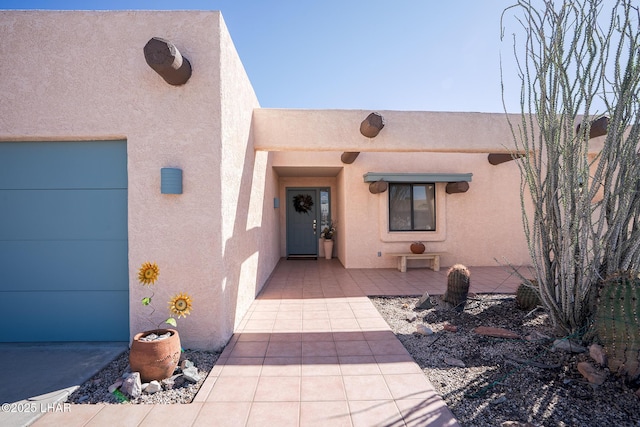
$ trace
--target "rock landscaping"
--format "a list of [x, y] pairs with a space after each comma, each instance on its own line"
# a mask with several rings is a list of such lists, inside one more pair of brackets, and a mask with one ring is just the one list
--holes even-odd
[[520, 310], [513, 295], [494, 294], [478, 295], [470, 294], [462, 311], [432, 296], [427, 304], [418, 297], [379, 297], [371, 298], [376, 307], [449, 407], [462, 426], [499, 426], [506, 427], [529, 426], [640, 426], [640, 384], [628, 384], [608, 370], [602, 348], [596, 345], [584, 348], [576, 337], [555, 337], [546, 313], [541, 309], [530, 311]]
[[152, 381], [148, 383], [142, 383], [138, 372], [130, 372], [128, 351], [123, 353], [88, 381], [83, 384], [68, 398], [68, 402], [78, 404], [94, 404], [99, 403], [158, 404], [185, 403], [191, 402], [202, 385], [208, 374], [215, 364], [220, 354], [219, 352], [210, 352], [186, 350], [182, 355], [180, 364], [172, 376], [162, 381]]

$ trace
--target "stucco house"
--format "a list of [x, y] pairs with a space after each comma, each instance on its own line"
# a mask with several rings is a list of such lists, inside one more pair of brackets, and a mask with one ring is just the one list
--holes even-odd
[[[282, 258], [318, 258], [318, 262], [339, 262], [347, 269], [397, 268], [393, 252], [407, 252], [411, 241], [423, 241], [429, 252], [441, 253], [441, 265], [485, 266], [507, 261], [516, 265], [530, 264], [520, 214], [520, 177], [516, 162], [489, 162], [489, 154], [506, 153], [513, 144], [505, 114], [347, 110], [294, 110], [261, 108], [219, 11], [105, 12], [0, 11], [0, 244], [0, 295], [8, 323], [1, 329], [0, 342], [29, 341], [124, 341], [149, 326], [141, 300], [146, 290], [138, 283], [137, 270], [144, 261], [156, 261], [162, 273], [154, 289], [160, 313], [171, 295], [185, 291], [193, 297], [193, 313], [178, 324], [184, 348], [215, 349], [224, 345]], [[189, 62], [193, 72], [186, 83], [172, 86], [147, 64], [143, 49], [154, 36], [170, 41]], [[332, 261], [325, 260], [319, 234], [331, 220], [337, 228]], [[364, 135], [360, 128], [372, 113], [385, 124], [373, 138]], [[381, 180], [386, 184], [377, 189], [370, 185]], [[410, 267], [429, 265], [417, 259]]]

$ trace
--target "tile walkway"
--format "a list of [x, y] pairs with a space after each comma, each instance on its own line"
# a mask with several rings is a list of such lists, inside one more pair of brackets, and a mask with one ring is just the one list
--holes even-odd
[[[166, 425], [195, 426], [323, 426], [367, 427], [378, 426], [458, 426], [457, 422], [441, 398], [369, 300], [366, 295], [419, 295], [427, 291], [432, 294], [442, 294], [446, 287], [446, 268], [438, 272], [427, 269], [409, 269], [405, 274], [392, 269], [344, 269], [337, 260], [283, 261], [279, 263], [261, 294], [253, 303], [193, 402], [187, 405], [72, 405], [69, 411], [47, 413], [34, 426], [162, 426]], [[470, 290], [475, 293], [494, 292], [513, 293], [519, 283], [518, 278], [500, 267], [471, 267], [472, 279]]]

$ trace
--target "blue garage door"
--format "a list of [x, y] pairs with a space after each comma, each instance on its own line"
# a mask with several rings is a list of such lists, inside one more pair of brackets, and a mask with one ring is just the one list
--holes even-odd
[[127, 227], [127, 158], [125, 141], [100, 141], [96, 142], [0, 142], [0, 298], [4, 325], [0, 328], [0, 342], [85, 341], [129, 341], [129, 305]]

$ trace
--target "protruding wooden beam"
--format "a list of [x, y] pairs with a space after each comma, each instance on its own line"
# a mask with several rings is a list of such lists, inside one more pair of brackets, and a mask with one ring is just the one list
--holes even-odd
[[361, 152], [344, 152], [341, 156], [341, 161], [346, 164], [350, 164], [354, 162], [360, 153]]
[[520, 158], [525, 156], [521, 153], [490, 153], [488, 156], [488, 162], [493, 165], [496, 165]]
[[[604, 116], [591, 122], [589, 135], [589, 139], [605, 135], [607, 134], [608, 125], [609, 123], [609, 118], [606, 116]], [[577, 124], [576, 133], [579, 133], [580, 131], [581, 124]]]
[[380, 180], [370, 183], [369, 188], [370, 193], [375, 194], [377, 194], [385, 192], [388, 188], [388, 184], [385, 180]]
[[186, 83], [191, 76], [192, 70], [190, 62], [184, 57], [180, 53], [174, 44], [167, 40], [157, 37], [152, 37], [144, 47], [144, 54], [147, 64], [163, 78], [168, 83], [172, 85], [181, 85]]
[[373, 112], [369, 114], [365, 120], [361, 123], [360, 130], [361, 134], [369, 138], [377, 136], [384, 126], [384, 120], [382, 116], [378, 113]]
[[453, 182], [447, 183], [446, 188], [446, 193], [448, 194], [463, 193], [468, 191], [469, 187], [469, 183], [465, 181], [460, 181], [458, 182]]

